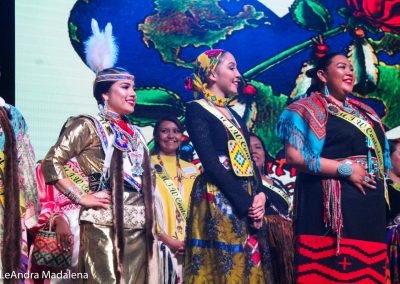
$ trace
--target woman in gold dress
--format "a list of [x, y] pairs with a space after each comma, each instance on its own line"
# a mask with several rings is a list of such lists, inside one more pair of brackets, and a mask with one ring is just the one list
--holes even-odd
[[[53, 184], [74, 203], [80, 204], [83, 208], [80, 215], [80, 224], [81, 234], [79, 262], [80, 272], [87, 273], [89, 283], [118, 283], [122, 281], [129, 283], [141, 283], [152, 282], [149, 277], [149, 262], [152, 255], [153, 233], [152, 234], [153, 213], [150, 159], [145, 140], [138, 128], [128, 122], [124, 115], [132, 113], [136, 102], [136, 94], [134, 90], [134, 76], [119, 68], [109, 68], [98, 73], [94, 83], [94, 96], [102, 111], [96, 116], [81, 115], [68, 120], [56, 144], [49, 150], [42, 164], [42, 170], [46, 183]], [[67, 176], [63, 166], [74, 156], [85, 175], [89, 177], [90, 194], [85, 195]]]

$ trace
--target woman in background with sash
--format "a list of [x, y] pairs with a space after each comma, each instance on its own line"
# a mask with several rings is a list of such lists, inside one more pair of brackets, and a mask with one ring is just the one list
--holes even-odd
[[197, 57], [194, 72], [186, 81], [186, 88], [202, 95], [202, 99], [196, 100], [187, 105], [186, 120], [189, 135], [202, 164], [204, 171], [196, 180], [192, 190], [187, 229], [185, 256], [185, 282], [190, 283], [272, 283], [271, 267], [263, 222], [266, 198], [258, 172], [254, 168], [250, 153], [248, 132], [242, 119], [228, 105], [229, 98], [236, 94], [241, 79], [235, 59], [232, 54], [220, 49], [205, 51]]
[[[80, 241], [79, 272], [87, 274], [89, 283], [157, 283], [157, 278], [150, 278], [158, 275], [158, 268], [150, 266], [150, 261], [157, 253], [153, 248], [154, 239], [153, 222], [153, 194], [151, 177], [150, 158], [145, 139], [137, 127], [129, 123], [125, 115], [133, 113], [136, 99], [134, 76], [124, 69], [112, 67], [117, 57], [107, 53], [115, 40], [111, 34], [111, 24], [107, 24], [104, 34], [100, 32], [96, 21], [92, 20], [93, 35], [86, 43], [87, 63], [96, 73], [93, 89], [93, 93], [101, 112], [96, 116], [83, 115], [69, 119], [55, 145], [51, 147], [42, 164], [42, 171], [46, 184], [53, 184], [74, 203], [83, 206], [80, 215]], [[89, 193], [85, 194], [79, 187], [69, 179], [64, 167], [71, 158], [76, 158], [80, 168], [89, 180]], [[102, 46], [103, 42], [108, 40], [107, 46]], [[110, 63], [110, 58], [115, 58]]]
[[391, 161], [392, 163], [392, 168], [389, 173], [388, 185], [388, 189], [390, 205], [387, 209], [387, 239], [389, 263], [391, 280], [391, 283], [400, 283], [400, 268], [399, 264], [400, 242], [400, 126], [392, 129], [386, 133], [389, 140]]
[[268, 242], [270, 246], [271, 254], [271, 260], [273, 268], [275, 282], [289, 284], [294, 283], [293, 262], [293, 233], [292, 222], [289, 211], [292, 208], [288, 188], [277, 178], [270, 176], [265, 169], [266, 159], [266, 153], [263, 141], [256, 134], [250, 133], [250, 146], [251, 152], [255, 165], [261, 176], [263, 187], [266, 193], [267, 197], [265, 217], [267, 221], [269, 233], [268, 234]]
[[382, 284], [385, 280], [386, 247], [385, 240], [385, 175], [390, 165], [388, 145], [380, 118], [370, 107], [348, 96], [352, 91], [355, 78], [352, 65], [346, 56], [337, 53], [327, 55], [318, 61], [315, 67], [306, 73], [313, 80], [307, 97], [291, 103], [281, 115], [277, 127], [277, 133], [285, 143], [285, 151], [287, 162], [297, 168], [298, 172], [296, 183], [294, 204], [295, 264], [296, 282], [301, 283], [321, 283], [330, 282], [351, 283], [362, 280]]
[[154, 143], [154, 148], [152, 152], [151, 160], [156, 172], [156, 180], [155, 199], [157, 228], [160, 244], [160, 258], [164, 279], [159, 283], [184, 283], [182, 272], [183, 257], [185, 246], [184, 242], [185, 236], [186, 222], [190, 196], [195, 178], [198, 176], [199, 172], [196, 166], [181, 159], [179, 154], [184, 128], [180, 121], [175, 116], [164, 116], [157, 121], [153, 131]]

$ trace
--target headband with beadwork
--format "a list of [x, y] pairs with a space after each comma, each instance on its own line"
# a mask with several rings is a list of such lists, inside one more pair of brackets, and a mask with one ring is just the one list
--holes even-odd
[[96, 76], [95, 83], [106, 81], [113, 81], [126, 80], [130, 80], [134, 81], [135, 77], [133, 75], [129, 74], [104, 74]]

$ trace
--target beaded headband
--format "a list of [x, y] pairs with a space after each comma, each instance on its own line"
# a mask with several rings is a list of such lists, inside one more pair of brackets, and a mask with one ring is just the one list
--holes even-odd
[[130, 80], [134, 81], [134, 76], [130, 74], [102, 74], [104, 75], [100, 75], [96, 76], [95, 83], [106, 81], [113, 81], [126, 80]]

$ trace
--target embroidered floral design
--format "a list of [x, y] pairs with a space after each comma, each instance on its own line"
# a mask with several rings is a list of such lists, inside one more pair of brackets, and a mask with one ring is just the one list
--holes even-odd
[[193, 231], [193, 223], [192, 218], [188, 218], [186, 224], [186, 238], [189, 239], [190, 239]]
[[201, 266], [203, 266], [204, 262], [204, 255], [203, 253], [199, 253], [197, 254], [193, 254], [191, 258], [191, 260], [190, 273], [194, 275], [198, 275]]
[[245, 253], [245, 271], [244, 269], [245, 276], [249, 276], [252, 268], [253, 268], [254, 264], [253, 260], [251, 259], [251, 255], [247, 253]]
[[[129, 197], [131, 194], [124, 192], [124, 227], [127, 228], [143, 229], [145, 225], [145, 209], [144, 204], [140, 202], [141, 195], [137, 194], [135, 195], [134, 199]], [[80, 218], [81, 221], [87, 221], [96, 224], [107, 226], [113, 226], [113, 216], [111, 207], [107, 209], [93, 209], [89, 208], [82, 211]]]
[[199, 203], [201, 202], [204, 189], [202, 186], [202, 182], [203, 183], [200, 179], [197, 183], [197, 181], [195, 181], [192, 191], [191, 196], [193, 204], [194, 203]]
[[246, 234], [244, 225], [242, 221], [240, 220], [235, 216], [234, 215], [231, 219], [232, 223], [232, 229], [233, 231], [237, 237], [240, 237]]
[[208, 220], [205, 225], [205, 231], [207, 232], [209, 240], [210, 239], [217, 239], [218, 233], [218, 227], [220, 223], [221, 219], [218, 215], [214, 217], [210, 216], [212, 215], [207, 214], [206, 219], [207, 220]]
[[222, 250], [220, 254], [217, 254], [217, 261], [218, 269], [221, 274], [230, 274], [233, 267], [233, 253], [231, 252], [224, 252]]

